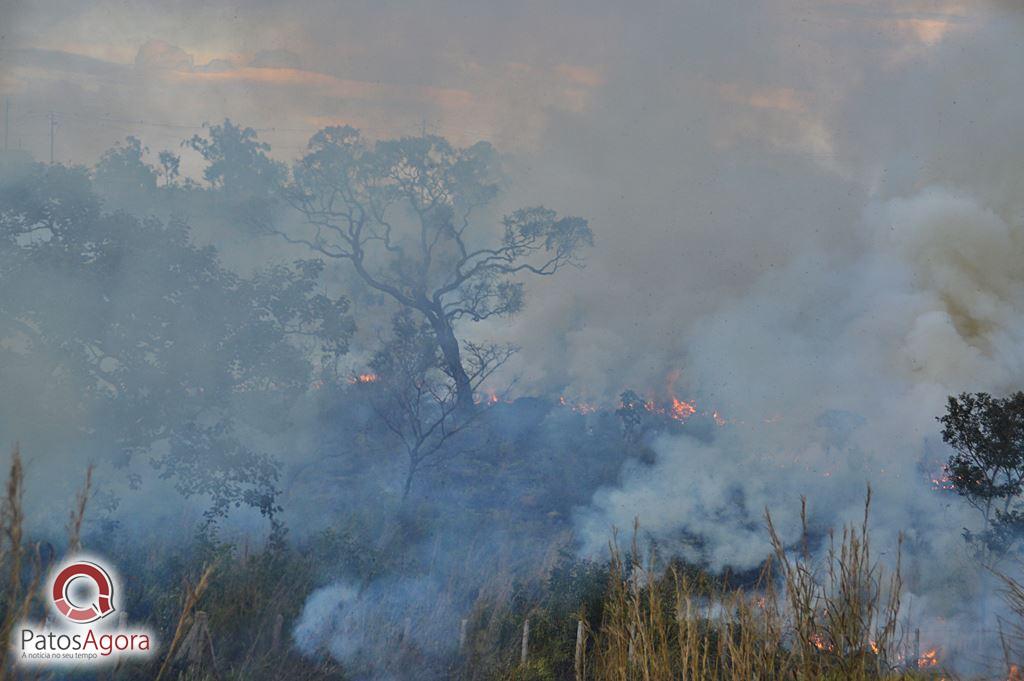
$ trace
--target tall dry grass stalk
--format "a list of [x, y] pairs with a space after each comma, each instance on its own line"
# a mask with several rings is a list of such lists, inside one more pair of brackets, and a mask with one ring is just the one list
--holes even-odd
[[[0, 566], [3, 571], [4, 577], [0, 592], [0, 681], [12, 678], [9, 662], [9, 643], [13, 629], [18, 623], [26, 618], [37, 594], [42, 576], [42, 561], [38, 544], [26, 545], [24, 533], [24, 469], [19, 445], [15, 444], [12, 450], [10, 466], [4, 496], [0, 503]], [[77, 494], [75, 508], [70, 512], [68, 530], [68, 553], [72, 554], [81, 549], [81, 531], [92, 484], [92, 466], [88, 467], [84, 488]]]
[[1002, 598], [1013, 616], [1006, 621], [1000, 621], [1000, 639], [1005, 667], [1008, 681], [1024, 681], [1024, 585], [1012, 578], [1002, 573], [995, 573], [1003, 585], [1001, 591]]
[[67, 554], [74, 554], [81, 550], [81, 531], [84, 521], [86, 508], [90, 497], [94, 467], [91, 463], [87, 468], [85, 482], [81, 491], [77, 494], [75, 505], [69, 514], [69, 519], [67, 527], [69, 541]]
[[612, 542], [611, 579], [602, 622], [593, 633], [594, 646], [586, 677], [598, 681], [726, 681], [779, 680], [806, 681], [825, 679], [861, 681], [905, 676], [898, 623], [902, 585], [898, 555], [893, 573], [889, 574], [871, 556], [867, 519], [871, 504], [868, 490], [863, 524], [845, 528], [840, 539], [831, 536], [823, 567], [815, 565], [810, 555], [805, 504], [802, 514], [804, 532], [797, 555], [792, 555], [780, 538], [767, 511], [766, 520], [775, 555], [753, 588], [733, 589], [717, 586], [705, 578], [685, 576], [673, 568], [660, 577], [641, 564], [640, 549], [634, 537], [628, 566]]
[[[0, 595], [0, 675], [0, 681], [11, 678], [8, 663], [9, 643], [13, 627], [26, 616], [31, 605], [39, 579], [39, 558], [38, 547], [33, 548], [24, 546], [23, 528], [24, 522], [23, 500], [24, 486], [24, 474], [19, 445], [13, 447], [5, 495], [0, 506], [0, 566], [4, 568], [5, 578]], [[34, 567], [26, 587], [24, 572], [26, 555], [31, 555]]]
[[902, 641], [898, 635], [898, 619], [902, 589], [901, 566], [902, 534], [898, 541], [895, 567], [891, 575], [886, 576], [884, 568], [871, 557], [868, 519], [872, 493], [868, 488], [863, 519], [860, 528], [852, 525], [844, 528], [838, 551], [834, 534], [830, 533], [825, 576], [821, 578], [816, 572], [807, 547], [806, 501], [802, 500], [801, 518], [803, 530], [799, 555], [791, 558], [777, 533], [767, 510], [766, 520], [774, 551], [784, 579], [791, 629], [795, 635], [792, 647], [801, 678], [819, 678], [830, 674], [849, 679], [871, 679], [883, 677], [896, 667], [905, 656], [899, 654]]

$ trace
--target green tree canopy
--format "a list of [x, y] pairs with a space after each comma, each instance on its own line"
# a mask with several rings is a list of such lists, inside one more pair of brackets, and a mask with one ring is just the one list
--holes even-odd
[[968, 533], [968, 539], [979, 540], [992, 550], [1004, 551], [1016, 540], [1024, 526], [1021, 497], [1024, 486], [1024, 392], [1017, 392], [1004, 398], [993, 397], [987, 393], [963, 394], [948, 399], [946, 414], [938, 419], [943, 426], [942, 437], [954, 450], [946, 465], [952, 487], [982, 514], [987, 528], [979, 537]]
[[223, 267], [212, 248], [194, 245], [185, 222], [137, 218], [124, 212], [104, 213], [84, 169], [38, 166], [0, 185], [0, 351], [4, 356], [0, 369], [5, 386], [44, 383], [48, 388], [33, 393], [71, 395], [75, 397], [37, 405], [37, 413], [63, 420], [82, 414], [79, 436], [84, 446], [127, 459], [147, 453], [164, 475], [172, 477], [182, 492], [211, 495], [211, 518], [242, 502], [269, 514], [274, 510], [274, 465], [269, 457], [245, 447], [233, 422], [231, 405], [243, 395], [259, 392], [269, 399], [289, 396], [308, 389], [317, 361], [330, 362], [345, 352], [354, 327], [347, 298], [329, 298], [318, 291], [322, 263], [313, 259], [275, 265], [243, 277]]

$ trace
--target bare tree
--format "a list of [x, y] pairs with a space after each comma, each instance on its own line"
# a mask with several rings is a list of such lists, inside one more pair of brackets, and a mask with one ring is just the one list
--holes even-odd
[[[406, 460], [402, 499], [408, 498], [415, 476], [422, 469], [443, 464], [454, 452], [449, 446], [453, 438], [476, 421], [483, 412], [479, 409], [466, 412], [459, 408], [457, 387], [428, 324], [414, 320], [409, 309], [403, 309], [393, 319], [393, 335], [370, 363], [375, 373], [373, 380], [363, 384], [371, 394], [371, 403], [384, 424], [400, 441]], [[462, 363], [471, 390], [475, 390], [514, 354], [515, 348], [508, 345], [480, 344], [465, 342]]]
[[263, 224], [266, 229], [290, 243], [303, 245], [328, 258], [348, 261], [365, 284], [421, 315], [429, 325], [454, 388], [457, 407], [472, 410], [475, 369], [465, 359], [453, 325], [462, 318], [475, 321], [518, 312], [523, 304], [522, 284], [514, 280], [521, 272], [547, 277], [567, 265], [579, 266], [579, 252], [594, 241], [586, 219], [558, 216], [554, 211], [539, 207], [520, 209], [502, 219], [498, 230], [475, 227], [472, 218], [496, 197], [496, 154], [490, 145], [481, 142], [467, 148], [455, 148], [441, 137], [431, 136], [368, 143], [352, 127], [332, 127], [319, 131], [310, 141], [308, 153], [294, 167], [292, 181], [285, 193], [288, 201], [304, 217], [298, 225]]

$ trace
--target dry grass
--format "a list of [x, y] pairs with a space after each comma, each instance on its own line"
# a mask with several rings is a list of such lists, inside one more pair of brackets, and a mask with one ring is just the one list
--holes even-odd
[[[813, 559], [803, 508], [804, 533], [795, 548], [785, 545], [766, 511], [767, 531], [775, 552], [755, 585], [745, 588], [729, 588], [699, 572], [686, 572], [675, 566], [655, 571], [653, 555], [644, 565], [636, 538], [626, 558], [613, 546], [606, 585], [597, 566], [593, 575], [601, 615], [589, 623], [581, 608], [582, 645], [566, 647], [543, 639], [565, 625], [530, 594], [520, 591], [507, 576], [481, 592], [480, 604], [491, 604], [470, 616], [467, 647], [451, 665], [453, 675], [465, 679], [636, 681], [885, 681], [950, 678], [931, 669], [917, 669], [917, 655], [905, 639], [906, 623], [899, 620], [902, 586], [898, 551], [891, 572], [873, 557], [868, 522], [871, 499], [869, 490], [862, 521], [828, 538], [823, 558]], [[300, 603], [313, 584], [309, 574], [297, 580], [293, 590], [284, 588], [285, 566], [245, 554], [234, 563], [220, 561], [217, 582], [212, 582], [212, 568], [204, 568], [172, 604], [164, 633], [169, 644], [151, 664], [114, 669], [111, 678], [171, 680], [186, 673], [172, 662], [202, 603], [216, 641], [238, 639], [244, 629], [250, 642], [226, 654], [220, 674], [204, 663], [185, 674], [191, 678], [252, 679], [286, 678], [307, 679], [345, 678], [334, 663], [302, 660], [280, 640], [285, 604]], [[24, 473], [19, 450], [13, 449], [4, 498], [0, 500], [0, 637], [7, 642], [16, 623], [35, 612], [41, 576], [39, 552], [24, 536]], [[1024, 658], [1024, 586], [1003, 576], [1004, 598], [1017, 617], [1003, 628], [1006, 679], [1024, 681], [1019, 665]], [[80, 548], [81, 530], [92, 483], [89, 473], [67, 524], [69, 547]], [[524, 617], [530, 617], [533, 631], [528, 662], [520, 664], [518, 634]], [[0, 645], [0, 681], [13, 678], [7, 645]], [[253, 629], [232, 628], [232, 622], [256, 619], [269, 625]], [[413, 650], [400, 656], [406, 669], [424, 663]], [[486, 655], [476, 649], [503, 650], [500, 654]], [[572, 634], [576, 634], [577, 618], [572, 615]]]
[[[0, 564], [6, 573], [0, 596], [0, 676], [0, 681], [10, 678], [7, 657], [10, 649], [7, 643], [16, 624], [27, 615], [39, 582], [38, 557], [38, 548], [33, 549], [24, 545], [23, 530], [24, 514], [23, 509], [24, 471], [19, 448], [16, 444], [12, 452], [5, 497], [0, 503]], [[24, 572], [27, 555], [32, 557], [33, 569], [26, 585]]]
[[81, 550], [81, 531], [85, 517], [85, 513], [92, 489], [92, 483], [94, 467], [91, 463], [86, 470], [86, 477], [83, 487], [76, 496], [75, 504], [70, 513], [67, 527], [68, 543], [67, 554], [72, 555]]
[[1002, 592], [1003, 599], [1014, 616], [1008, 621], [1000, 623], [1000, 639], [1008, 681], [1024, 681], [1024, 585], [1007, 575], [996, 573], [1003, 585]]
[[891, 575], [871, 557], [868, 525], [869, 491], [862, 525], [844, 528], [841, 538], [832, 537], [823, 565], [815, 565], [808, 548], [805, 513], [803, 540], [794, 556], [783, 543], [767, 513], [765, 517], [775, 554], [755, 588], [726, 589], [701, 578], [688, 577], [672, 569], [658, 577], [640, 564], [635, 539], [627, 566], [613, 544], [610, 587], [602, 621], [593, 633], [593, 646], [578, 677], [602, 681], [737, 681], [789, 679], [803, 681], [832, 679], [856, 681], [924, 677], [900, 637], [899, 614], [902, 585], [898, 559]]

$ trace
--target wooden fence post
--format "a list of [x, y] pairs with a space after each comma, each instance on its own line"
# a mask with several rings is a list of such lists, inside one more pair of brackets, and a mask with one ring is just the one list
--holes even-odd
[[574, 659], [574, 672], [576, 681], [583, 681], [584, 675], [583, 665], [585, 648], [585, 627], [582, 619], [577, 621], [576, 641]]
[[401, 637], [401, 640], [404, 645], [408, 645], [411, 636], [412, 624], [412, 620], [409, 616], [403, 619], [403, 625]]
[[528, 657], [530, 626], [528, 617], [524, 622], [522, 631], [521, 654], [521, 664], [526, 664]]
[[188, 670], [199, 670], [212, 672], [213, 679], [219, 678], [219, 671], [210, 631], [207, 613], [202, 611], [195, 611], [194, 621], [191, 628], [183, 640], [174, 657], [174, 662]]
[[283, 626], [283, 616], [281, 613], [277, 613], [274, 620], [273, 624], [271, 640], [271, 646], [272, 650], [277, 651], [281, 648], [281, 638]]

